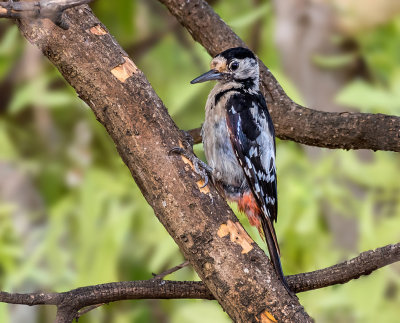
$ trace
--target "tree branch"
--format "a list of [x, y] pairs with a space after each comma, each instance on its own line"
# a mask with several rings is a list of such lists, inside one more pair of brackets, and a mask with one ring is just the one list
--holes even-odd
[[287, 276], [287, 281], [291, 289], [292, 289], [297, 293], [321, 288], [338, 284], [343, 284], [351, 280], [356, 279], [364, 275], [368, 275], [379, 268], [386, 266], [395, 262], [400, 261], [400, 243], [398, 243], [367, 251], [362, 253], [356, 257], [330, 267], [311, 272]]
[[0, 2], [0, 18], [10, 18], [14, 19], [31, 18], [39, 19], [47, 18], [53, 21], [57, 25], [64, 29], [68, 29], [68, 25], [62, 17], [64, 10], [92, 2], [94, 0], [40, 0], [42, 1], [28, 2], [24, 1], [18, 2], [14, 2], [10, 1], [6, 2]]
[[176, 281], [157, 280], [151, 279], [152, 280], [118, 282], [82, 287], [67, 292], [57, 293], [14, 293], [0, 292], [0, 302], [12, 304], [20, 304], [32, 306], [37, 305], [43, 305], [70, 306], [78, 310], [84, 307], [103, 303], [107, 303], [115, 301], [133, 299], [188, 299], [190, 298], [215, 299], [205, 285], [201, 282], [188, 281], [184, 282]]
[[[68, 322], [106, 303], [122, 300], [135, 299], [178, 299], [192, 298], [213, 300], [214, 297], [209, 290], [202, 282], [158, 280], [154, 279], [143, 281], [117, 282], [92, 286], [88, 286], [61, 293], [28, 293], [24, 294], [0, 292], [0, 302], [33, 306], [34, 305], [54, 305], [58, 306], [57, 322]], [[352, 259], [327, 268], [311, 272], [287, 276], [287, 281], [291, 289], [297, 293], [321, 288], [337, 284], [342, 284], [370, 273], [382, 267], [400, 260], [400, 243], [360, 253], [360, 255]], [[182, 269], [182, 264], [173, 268]]]
[[156, 280], [151, 279], [146, 281], [118, 282], [78, 288], [67, 292], [59, 293], [28, 293], [24, 294], [0, 292], [0, 301], [11, 304], [36, 305], [57, 305], [57, 310], [56, 323], [71, 322], [88, 311], [79, 312], [80, 309], [90, 306], [94, 308], [99, 304], [107, 303], [115, 301], [131, 299], [181, 299], [192, 298], [215, 299], [204, 284], [200, 282], [187, 282]]
[[[262, 90], [266, 98], [271, 115], [274, 123], [277, 136], [282, 139], [291, 140], [308, 145], [329, 148], [386, 150], [400, 152], [400, 117], [380, 114], [354, 113], [330, 113], [309, 109], [297, 104], [290, 99], [265, 65], [260, 61], [261, 82]], [[198, 42], [213, 56], [227, 48], [246, 45], [232, 30], [213, 10], [204, 0], [185, 1], [181, 0], [159, 0], [191, 34], [194, 40]]]

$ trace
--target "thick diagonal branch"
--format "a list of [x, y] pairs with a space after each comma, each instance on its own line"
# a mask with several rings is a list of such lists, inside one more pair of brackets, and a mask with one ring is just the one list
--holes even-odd
[[44, 20], [40, 22], [21, 20], [20, 29], [26, 38], [41, 49], [94, 112], [97, 118], [106, 128], [115, 143], [119, 153], [129, 169], [147, 201], [153, 208], [157, 217], [173, 238], [207, 287], [229, 315], [236, 321], [246, 322], [259, 320], [266, 315], [282, 322], [310, 322], [311, 320], [296, 298], [289, 295], [277, 277], [271, 264], [262, 250], [258, 248], [243, 229], [230, 209], [212, 186], [201, 188], [202, 184], [184, 158], [167, 154], [171, 149], [184, 143], [185, 135], [180, 132], [170, 117], [165, 107], [143, 74], [93, 14], [87, 6], [67, 10], [63, 13], [70, 24], [69, 30], [65, 31]]
[[[295, 103], [288, 97], [274, 77], [264, 64], [260, 61], [261, 81], [262, 89], [267, 101], [274, 123], [277, 135], [280, 139], [286, 139], [309, 145], [329, 148], [387, 150], [400, 152], [400, 117], [380, 114], [354, 113], [332, 113], [319, 111], [306, 108]], [[204, 0], [193, 0], [189, 1], [179, 0], [160, 0], [189, 32], [195, 40], [199, 43], [213, 56], [227, 48], [246, 45], [232, 30], [213, 10]]]

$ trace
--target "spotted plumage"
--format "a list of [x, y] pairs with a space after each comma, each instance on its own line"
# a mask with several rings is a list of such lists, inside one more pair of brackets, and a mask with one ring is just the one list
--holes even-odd
[[231, 48], [215, 56], [211, 63], [211, 70], [191, 82], [196, 83], [212, 80], [219, 80], [210, 93], [207, 100], [205, 121], [202, 128], [202, 134], [204, 149], [208, 164], [213, 170], [213, 180], [215, 184], [228, 200], [237, 202], [240, 210], [246, 213], [250, 223], [258, 228], [260, 234], [265, 236], [271, 259], [278, 275], [288, 290], [287, 285], [282, 271], [279, 254], [279, 248], [273, 224], [277, 219], [277, 183], [275, 161], [275, 137], [273, 124], [269, 114], [265, 100], [259, 89], [259, 71], [257, 59], [250, 50], [243, 48]]

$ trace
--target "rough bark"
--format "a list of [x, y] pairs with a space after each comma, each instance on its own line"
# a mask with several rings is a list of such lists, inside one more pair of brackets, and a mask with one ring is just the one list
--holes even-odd
[[[400, 117], [380, 114], [354, 113], [332, 113], [314, 110], [298, 105], [290, 99], [265, 65], [260, 60], [261, 83], [262, 89], [267, 101], [275, 127], [277, 136], [282, 139], [291, 140], [304, 144], [328, 148], [387, 150], [400, 152]], [[242, 46], [246, 47], [243, 41], [224, 22], [204, 0], [185, 1], [181, 0], [160, 0], [168, 9], [189, 32], [195, 41], [199, 42], [212, 56], [230, 47]]]
[[157, 280], [146, 280], [144, 281], [137, 281], [117, 282], [91, 286], [81, 287], [67, 292], [59, 293], [28, 293], [24, 294], [0, 292], [0, 300], [9, 304], [42, 305], [52, 305], [69, 306], [78, 309], [88, 306], [103, 303], [107, 303], [120, 300], [131, 299], [159, 299], [182, 298], [192, 298], [215, 299], [202, 282], [185, 282]]
[[79, 96], [91, 107], [99, 121], [104, 125], [115, 143], [119, 153], [131, 172], [147, 201], [153, 208], [158, 218], [177, 243], [186, 258], [190, 261], [202, 280], [232, 319], [239, 322], [264, 321], [275, 319], [281, 322], [310, 322], [311, 320], [296, 298], [289, 295], [279, 281], [269, 260], [260, 248], [249, 237], [225, 202], [211, 186], [201, 189], [201, 181], [196, 183], [191, 165], [184, 163], [184, 158], [168, 155], [169, 150], [184, 143], [184, 136], [176, 127], [162, 103], [143, 74], [128, 57], [125, 51], [121, 48], [87, 6], [64, 11], [64, 18], [70, 27], [68, 31], [62, 30], [46, 19], [33, 22], [24, 21], [20, 23], [20, 28], [25, 37], [39, 48], [60, 71], [65, 78], [76, 90]]

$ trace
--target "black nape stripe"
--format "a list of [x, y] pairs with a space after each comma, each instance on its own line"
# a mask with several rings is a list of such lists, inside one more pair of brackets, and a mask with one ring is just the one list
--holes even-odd
[[226, 93], [231, 92], [233, 91], [238, 92], [242, 94], [247, 94], [247, 92], [240, 88], [231, 88], [220, 92], [215, 95], [215, 100], [214, 105], [216, 106], [217, 104], [220, 100]]

